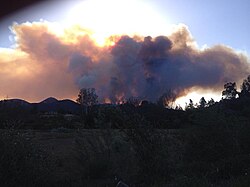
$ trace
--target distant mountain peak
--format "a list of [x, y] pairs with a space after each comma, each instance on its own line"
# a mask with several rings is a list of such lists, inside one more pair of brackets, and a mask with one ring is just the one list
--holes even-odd
[[41, 103], [48, 104], [55, 103], [59, 101], [57, 99], [53, 97], [50, 97], [46, 99], [41, 102]]
[[0, 102], [6, 102], [4, 103], [8, 102], [7, 103], [17, 104], [26, 105], [30, 104], [30, 103], [24, 100], [20, 99], [9, 99], [7, 100], [3, 100]]

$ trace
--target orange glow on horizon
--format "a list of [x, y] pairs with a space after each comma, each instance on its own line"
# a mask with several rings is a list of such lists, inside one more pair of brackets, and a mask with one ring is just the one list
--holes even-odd
[[112, 103], [110, 99], [109, 98], [105, 98], [104, 101], [105, 104], [111, 104]]

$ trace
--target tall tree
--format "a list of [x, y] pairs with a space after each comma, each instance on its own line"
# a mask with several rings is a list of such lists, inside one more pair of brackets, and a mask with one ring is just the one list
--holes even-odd
[[222, 99], [235, 99], [238, 93], [236, 89], [236, 83], [234, 82], [229, 82], [224, 85], [224, 90], [222, 92]]
[[79, 92], [78, 97], [76, 101], [83, 107], [83, 111], [84, 109], [86, 116], [88, 112], [88, 107], [90, 107], [98, 103], [98, 97], [94, 88], [82, 88]]
[[215, 102], [213, 98], [211, 98], [207, 103], [208, 108], [209, 107], [215, 104]]
[[189, 99], [189, 104], [186, 104], [185, 109], [186, 110], [194, 109], [195, 107], [195, 106], [192, 99]]
[[245, 97], [243, 96], [250, 97], [250, 75], [245, 79], [244, 79], [242, 84], [241, 87], [241, 91], [239, 95], [241, 96], [239, 97]]
[[199, 102], [199, 103], [198, 107], [201, 108], [205, 108], [207, 106], [207, 102], [204, 97], [202, 97]]

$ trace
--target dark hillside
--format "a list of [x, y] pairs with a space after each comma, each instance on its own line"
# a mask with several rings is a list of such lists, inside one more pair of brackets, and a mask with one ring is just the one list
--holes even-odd
[[69, 100], [58, 100], [54, 98], [48, 98], [43, 101], [39, 103], [35, 103], [31, 105], [35, 106], [38, 111], [45, 112], [53, 112], [70, 113], [79, 113], [80, 109], [80, 105], [73, 101]]

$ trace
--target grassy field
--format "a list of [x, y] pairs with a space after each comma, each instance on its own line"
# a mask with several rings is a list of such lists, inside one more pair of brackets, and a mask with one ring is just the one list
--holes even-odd
[[248, 175], [250, 166], [249, 147], [250, 143], [246, 129], [236, 129], [228, 131], [227, 129], [214, 129], [193, 128], [174, 130], [144, 129], [79, 129], [81, 130], [62, 128], [58, 128], [44, 131], [32, 130], [1, 130], [0, 143], [1, 148], [0, 171], [0, 186], [105, 186], [111, 187], [116, 185], [115, 176], [117, 176], [131, 186], [170, 186], [174, 187], [183, 186], [249, 186], [250, 179]]
[[[74, 130], [61, 128], [46, 131], [26, 130], [1, 130], [3, 147], [3, 153], [10, 165], [14, 165], [19, 168], [24, 180], [15, 181], [21, 186], [36, 184], [40, 186], [48, 185], [53, 186], [115, 186], [115, 176], [118, 176], [129, 183], [140, 185], [143, 181], [138, 180], [138, 172], [141, 172], [138, 162], [138, 156], [132, 141], [128, 137], [127, 132], [119, 130], [95, 130], [97, 129]], [[181, 149], [181, 142], [176, 141], [175, 133], [165, 130], [157, 133], [162, 135], [168, 135], [168, 141], [166, 145], [172, 144], [174, 149], [172, 152], [176, 154], [179, 152], [176, 149]], [[26, 179], [30, 176], [30, 171], [25, 171], [29, 164], [33, 165], [31, 173], [37, 173], [38, 177]], [[6, 185], [8, 185], [8, 180], [14, 180], [17, 174], [17, 173], [5, 177]], [[18, 142], [20, 142], [15, 146], [26, 145], [12, 153], [12, 147]], [[14, 157], [18, 154], [24, 156], [18, 161]], [[30, 158], [25, 158], [28, 154]], [[172, 155], [173, 159], [177, 155]], [[43, 177], [47, 178], [44, 181]], [[20, 165], [19, 161], [23, 163]], [[36, 156], [39, 158], [34, 159]]]

